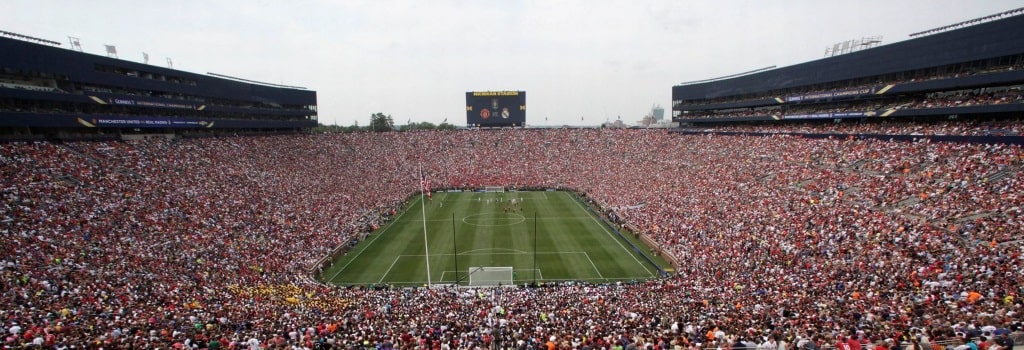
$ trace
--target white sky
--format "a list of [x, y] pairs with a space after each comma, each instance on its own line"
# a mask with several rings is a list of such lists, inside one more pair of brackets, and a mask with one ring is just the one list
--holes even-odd
[[1024, 1], [997, 0], [717, 1], [658, 0], [654, 1], [582, 0], [488, 1], [322, 1], [307, 0], [169, 1], [101, 0], [96, 1], [6, 0], [0, 13], [0, 29], [62, 42], [68, 48], [68, 36], [78, 37], [86, 53], [105, 54], [103, 44], [116, 45], [120, 58], [141, 63], [143, 51], [150, 55], [150, 64], [165, 66], [167, 56], [173, 60], [174, 68], [197, 73], [212, 72], [265, 82], [306, 87], [317, 91], [320, 123], [365, 126], [375, 111], [392, 115], [397, 125], [412, 121], [448, 122], [465, 125], [465, 92], [483, 90], [526, 90], [528, 125], [593, 125], [620, 117], [629, 124], [639, 120], [655, 103], [668, 108], [671, 103], [671, 86], [683, 82], [717, 77], [773, 65], [787, 66], [821, 58], [834, 43], [869, 36], [884, 35], [883, 44], [906, 40], [908, 34], [1024, 6]]

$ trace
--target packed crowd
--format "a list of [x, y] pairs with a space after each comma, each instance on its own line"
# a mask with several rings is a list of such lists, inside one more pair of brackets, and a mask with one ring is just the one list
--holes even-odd
[[[808, 349], [856, 344], [875, 349], [955, 347], [965, 339], [1002, 349], [1021, 337], [1022, 249], [1024, 186], [1024, 151], [1019, 146], [842, 139], [809, 140], [782, 134], [760, 137], [678, 134], [648, 130], [546, 129], [305, 135], [110, 142], [0, 144], [0, 250], [2, 346], [17, 348], [233, 348], [237, 349], [392, 348], [543, 348]], [[637, 229], [657, 241], [656, 250], [679, 258], [674, 276], [626, 284], [571, 284], [510, 288], [457, 289], [332, 287], [312, 281], [311, 272], [338, 246], [360, 239], [388, 220], [419, 187], [419, 167], [436, 187], [516, 186], [569, 188], [583, 192], [617, 222]]]

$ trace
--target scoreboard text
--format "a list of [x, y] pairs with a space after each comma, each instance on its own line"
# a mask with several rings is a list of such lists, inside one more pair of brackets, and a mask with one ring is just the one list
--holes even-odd
[[466, 92], [467, 127], [491, 127], [514, 126], [523, 126], [525, 122], [525, 113], [526, 109], [525, 98], [525, 91], [478, 91], [474, 92]]

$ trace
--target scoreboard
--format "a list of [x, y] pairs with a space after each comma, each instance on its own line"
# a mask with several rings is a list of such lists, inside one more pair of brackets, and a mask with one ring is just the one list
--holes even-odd
[[525, 100], [525, 91], [478, 91], [474, 92], [466, 92], [466, 99], [467, 127], [490, 127], [523, 126], [525, 122], [526, 105]]

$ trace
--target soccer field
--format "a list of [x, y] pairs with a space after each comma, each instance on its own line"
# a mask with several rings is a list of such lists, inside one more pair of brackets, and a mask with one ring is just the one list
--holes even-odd
[[[381, 284], [399, 286], [421, 286], [428, 283], [428, 253], [430, 283], [469, 285], [471, 277], [478, 282], [488, 276], [480, 267], [512, 268], [511, 276], [516, 284], [573, 280], [597, 283], [640, 280], [659, 277], [659, 270], [635, 250], [628, 240], [622, 238], [587, 209], [574, 194], [564, 191], [490, 193], [476, 192], [452, 193], [436, 193], [431, 201], [421, 202], [426, 197], [414, 196], [408, 207], [387, 225], [368, 236], [346, 255], [340, 256], [319, 275], [320, 280], [332, 284]], [[429, 248], [424, 248], [424, 225]], [[649, 251], [646, 246], [635, 244], [644, 252]]]

